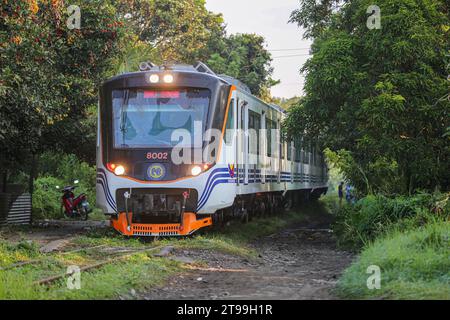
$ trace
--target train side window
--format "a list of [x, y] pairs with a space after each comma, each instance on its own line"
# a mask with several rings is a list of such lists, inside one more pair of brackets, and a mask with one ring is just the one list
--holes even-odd
[[225, 142], [226, 144], [230, 144], [232, 141], [234, 130], [235, 129], [234, 126], [234, 99], [232, 99], [230, 103], [229, 109], [228, 112], [226, 125], [225, 130]]
[[287, 160], [289, 160], [290, 161], [292, 157], [292, 154], [291, 141], [289, 141], [285, 144], [287, 144]]
[[277, 141], [276, 141], [279, 145], [279, 158], [284, 159], [285, 159], [285, 142], [279, 131], [279, 129], [281, 126], [281, 124], [279, 120], [278, 119], [276, 126], [276, 130], [277, 128], [278, 132], [276, 137]]
[[266, 134], [267, 140], [266, 138], [267, 144], [267, 149], [266, 147], [267, 152], [267, 156], [271, 157], [271, 120], [267, 118], [266, 119]]
[[316, 154], [315, 156], [316, 149], [314, 145], [312, 143], [311, 150], [311, 159], [312, 157], [311, 161], [312, 165], [314, 165], [315, 167], [316, 163]]
[[294, 139], [295, 153], [295, 161], [298, 162], [302, 162], [302, 145], [301, 141], [302, 141], [301, 137], [297, 137]]
[[303, 154], [303, 161], [301, 161], [305, 164], [309, 164], [309, 160], [310, 144], [305, 138], [303, 141], [303, 145], [304, 147], [302, 148]]
[[276, 150], [272, 150], [272, 143], [275, 143], [271, 140], [277, 138], [271, 133], [273, 133], [272, 130], [275, 129], [276, 129], [276, 122], [272, 120], [268, 119], [266, 119], [266, 123], [267, 141], [267, 156], [271, 157], [273, 155], [273, 151], [275, 151]]
[[285, 159], [286, 152], [286, 148], [287, 144], [286, 142], [282, 140], [281, 147], [280, 145], [281, 151], [281, 159]]
[[[259, 155], [260, 150], [259, 141], [259, 134], [261, 127], [261, 115], [251, 110], [249, 110], [249, 126], [248, 124], [249, 131], [249, 135], [251, 139], [249, 149], [249, 153]], [[256, 143], [252, 142], [256, 139]], [[250, 132], [251, 129], [254, 132]]]

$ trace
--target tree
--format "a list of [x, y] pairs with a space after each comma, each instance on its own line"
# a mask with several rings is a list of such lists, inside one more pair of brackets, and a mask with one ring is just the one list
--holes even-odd
[[[317, 10], [295, 11], [291, 20], [306, 28], [306, 36], [314, 38], [312, 49], [313, 57], [301, 68], [306, 76], [304, 101], [292, 108], [285, 129], [292, 135], [302, 132], [318, 137], [323, 145], [338, 153], [339, 161], [348, 163], [344, 172], [363, 192], [378, 191], [389, 193], [409, 193], [419, 189], [433, 189], [437, 187], [448, 190], [450, 185], [450, 153], [449, 140], [445, 133], [450, 124], [449, 119], [450, 106], [446, 100], [448, 89], [446, 66], [450, 62], [445, 49], [448, 44], [449, 23], [448, 7], [444, 1], [408, 0], [404, 1], [386, 0], [376, 1], [381, 10], [381, 29], [368, 30], [366, 23], [368, 16], [366, 10], [373, 2], [366, 0], [344, 1], [340, 7], [331, 8], [333, 1], [322, 1], [326, 6], [317, 17]], [[302, 1], [301, 6], [307, 5], [311, 1]]]
[[272, 60], [271, 55], [264, 47], [265, 41], [263, 37], [255, 34], [236, 34], [225, 38], [223, 44], [223, 48], [214, 52], [208, 61], [208, 65], [216, 72], [220, 74], [226, 74], [235, 78], [243, 82], [248, 85], [253, 94], [262, 96], [265, 88], [269, 88], [278, 83], [271, 78], [273, 70], [270, 64]]
[[215, 42], [220, 41], [225, 32], [222, 15], [209, 12], [205, 6], [205, 0], [120, 0], [117, 5], [118, 11], [125, 17], [132, 33], [136, 36], [130, 43], [132, 47], [139, 43], [144, 43], [154, 49], [153, 59], [155, 63], [172, 62], [194, 63], [198, 60], [206, 61], [209, 57]]
[[[109, 66], [109, 59], [117, 49], [117, 41], [120, 31], [120, 23], [116, 18], [115, 12], [109, 1], [94, 1], [87, 3], [79, 2], [82, 12], [82, 28], [70, 30], [65, 26], [68, 16], [64, 2], [56, 0], [39, 2], [30, 0], [9, 1], [3, 0], [0, 5], [0, 164], [2, 168], [21, 169], [43, 150], [48, 148], [55, 149], [59, 148], [74, 150], [83, 145], [84, 132], [79, 127], [80, 120], [85, 118], [86, 109], [96, 102], [97, 87]], [[93, 143], [91, 154], [96, 150]]]
[[18, 1], [14, 2], [2, 1], [0, 5], [0, 104], [0, 167], [5, 168], [15, 168], [26, 162], [37, 152], [43, 127], [54, 119], [59, 113], [59, 107], [63, 101], [63, 96], [51, 90], [53, 84], [61, 81], [61, 77], [53, 72], [53, 64], [57, 57], [53, 51], [47, 50], [47, 46], [40, 45], [49, 39], [43, 35], [49, 33], [49, 26], [43, 23], [39, 16], [36, 1]]
[[293, 96], [295, 97], [288, 98], [276, 97], [272, 97], [271, 102], [277, 105], [278, 105], [285, 110], [289, 110], [290, 107], [294, 105], [298, 105], [300, 102], [302, 98], [303, 97]]
[[98, 88], [105, 79], [115, 74], [111, 72], [113, 60], [126, 48], [124, 22], [118, 13], [114, 5], [115, 1], [105, 0], [70, 2], [80, 6], [82, 20], [81, 29], [68, 30], [65, 25], [68, 17], [64, 3], [57, 0], [57, 13], [60, 17], [60, 21], [54, 24], [53, 32], [57, 45], [52, 48], [57, 52], [58, 59], [54, 65], [54, 72], [64, 78], [65, 82], [56, 87], [64, 97], [63, 111], [59, 113], [57, 121], [52, 122], [43, 133], [45, 148], [58, 149], [68, 153], [74, 153], [80, 158], [90, 163], [95, 163], [96, 127]]
[[301, 27], [305, 29], [304, 38], [316, 38], [322, 34], [332, 26], [332, 21], [336, 16], [334, 13], [342, 3], [347, 3], [348, 0], [300, 0], [300, 8], [293, 11], [290, 18], [290, 22], [298, 24]]
[[215, 52], [225, 52], [229, 49], [233, 56], [232, 70], [222, 66], [219, 71], [236, 71], [231, 75], [237, 75], [257, 90], [268, 83], [270, 54], [263, 50], [263, 38], [250, 35], [226, 37], [222, 16], [207, 11], [204, 0], [118, 0], [72, 1], [70, 5], [78, 5], [81, 10], [81, 29], [70, 29], [66, 28], [67, 4], [61, 0], [44, 1], [30, 0], [7, 1], [0, 0], [0, 164], [2, 168], [21, 168], [28, 165], [29, 159], [43, 150], [60, 150], [67, 153], [74, 153], [80, 158], [91, 163], [95, 161], [95, 151], [97, 90], [102, 81], [121, 72], [136, 71], [139, 63], [148, 59], [157, 62], [180, 62], [193, 63], [198, 60], [208, 61]]
[[118, 2], [118, 10], [122, 16], [127, 18], [130, 35], [128, 48], [120, 59], [118, 71], [128, 71], [137, 70], [140, 55], [143, 60], [148, 59], [158, 64], [169, 62], [173, 62], [193, 64], [198, 61], [206, 62], [216, 73], [230, 75], [247, 84], [253, 93], [269, 100], [268, 88], [276, 84], [270, 77], [273, 71], [270, 65], [271, 61], [271, 55], [264, 47], [264, 38], [254, 34], [240, 34], [227, 36], [222, 15], [210, 12], [206, 9], [204, 0], [122, 0]]

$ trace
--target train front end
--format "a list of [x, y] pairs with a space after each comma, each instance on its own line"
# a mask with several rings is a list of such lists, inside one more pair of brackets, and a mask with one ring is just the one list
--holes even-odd
[[122, 234], [128, 236], [184, 236], [211, 225], [212, 219], [210, 213], [214, 213], [215, 208], [209, 208], [207, 212], [199, 213], [199, 194], [203, 192], [209, 176], [217, 167], [218, 150], [214, 150], [210, 157], [204, 157], [204, 149], [209, 142], [204, 139], [206, 132], [211, 129], [222, 130], [231, 92], [231, 86], [216, 76], [187, 66], [175, 67], [165, 67], [151, 66], [145, 71], [126, 74], [111, 79], [105, 82], [100, 89], [97, 155], [97, 204], [110, 219], [112, 227]]

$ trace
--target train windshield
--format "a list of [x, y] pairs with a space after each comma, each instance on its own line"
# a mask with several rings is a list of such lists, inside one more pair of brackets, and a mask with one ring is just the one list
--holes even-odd
[[[201, 147], [202, 139], [194, 139], [194, 127], [196, 133], [200, 128], [203, 135], [205, 119], [210, 100], [210, 91], [206, 89], [186, 89], [165, 91], [155, 90], [144, 90], [132, 89], [130, 90], [114, 90], [112, 99], [114, 142], [114, 148], [118, 149], [174, 147], [176, 145], [186, 147]], [[172, 140], [172, 133], [178, 129], [185, 129], [182, 133], [184, 138]], [[190, 133], [190, 139], [186, 139], [186, 131]]]

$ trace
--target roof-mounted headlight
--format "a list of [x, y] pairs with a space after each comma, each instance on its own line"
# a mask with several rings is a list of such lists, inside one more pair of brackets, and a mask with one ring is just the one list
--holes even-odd
[[163, 78], [163, 81], [166, 83], [173, 83], [174, 79], [173, 75], [171, 74], [165, 74]]
[[151, 74], [149, 77], [149, 82], [152, 83], [158, 83], [160, 79], [158, 74]]

